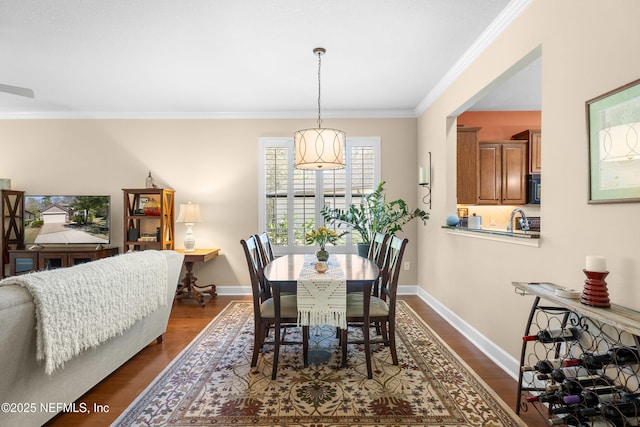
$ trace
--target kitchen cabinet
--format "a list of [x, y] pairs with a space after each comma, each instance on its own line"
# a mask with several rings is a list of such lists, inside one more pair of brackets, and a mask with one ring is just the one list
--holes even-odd
[[481, 127], [463, 127], [461, 126], [457, 128], [457, 145], [456, 154], [457, 158], [456, 165], [456, 182], [457, 204], [475, 204], [477, 201], [477, 167], [478, 161], [477, 157], [478, 151], [478, 133]]
[[541, 129], [529, 129], [512, 136], [512, 140], [528, 140], [529, 148], [528, 174], [541, 174]]
[[479, 205], [521, 205], [526, 203], [526, 198], [528, 163], [528, 140], [511, 140], [509, 141], [480, 141], [477, 145], [477, 199], [475, 203]]

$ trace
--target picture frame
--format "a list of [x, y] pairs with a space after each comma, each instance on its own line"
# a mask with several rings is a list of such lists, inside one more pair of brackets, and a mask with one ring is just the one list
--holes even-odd
[[640, 78], [586, 102], [589, 160], [589, 204], [606, 203], [640, 202]]

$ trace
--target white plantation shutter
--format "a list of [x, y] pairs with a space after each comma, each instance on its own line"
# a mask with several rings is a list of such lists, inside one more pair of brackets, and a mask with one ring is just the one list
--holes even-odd
[[[365, 138], [347, 138], [345, 154], [346, 165], [344, 169], [320, 171], [301, 170], [293, 168], [293, 138], [260, 138], [259, 187], [260, 207], [259, 211], [260, 223], [260, 232], [266, 231], [277, 253], [300, 252], [305, 245], [304, 238], [305, 232], [324, 223], [319, 211], [325, 204], [334, 207], [344, 208], [352, 203], [359, 203], [360, 198], [374, 191], [379, 180], [380, 170], [380, 140], [376, 136]], [[350, 252], [357, 240], [355, 235], [347, 234], [338, 244], [338, 250]], [[309, 253], [314, 247], [308, 246]]]

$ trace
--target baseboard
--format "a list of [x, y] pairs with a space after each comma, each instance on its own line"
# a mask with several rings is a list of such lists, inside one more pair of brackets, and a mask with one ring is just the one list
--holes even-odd
[[252, 296], [252, 290], [250, 286], [218, 286], [216, 289], [216, 293], [219, 295], [230, 296]]
[[461, 318], [454, 313], [427, 292], [418, 287], [416, 295], [430, 306], [452, 326], [466, 338], [484, 354], [500, 367], [507, 374], [517, 381], [519, 373], [519, 361], [496, 345]]

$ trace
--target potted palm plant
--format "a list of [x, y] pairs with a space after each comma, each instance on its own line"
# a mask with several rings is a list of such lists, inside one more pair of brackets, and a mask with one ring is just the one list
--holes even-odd
[[333, 208], [325, 205], [320, 211], [326, 223], [335, 225], [339, 227], [344, 226], [348, 227], [352, 233], [356, 233], [359, 237], [358, 253], [363, 256], [367, 255], [369, 246], [376, 232], [384, 234], [393, 234], [402, 230], [403, 225], [418, 217], [425, 225], [430, 214], [418, 208], [410, 210], [404, 200], [400, 199], [387, 202], [384, 192], [384, 181], [379, 183], [375, 191], [365, 196], [359, 204], [351, 204], [347, 209]]

